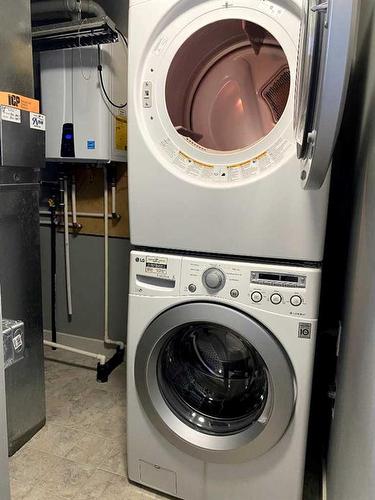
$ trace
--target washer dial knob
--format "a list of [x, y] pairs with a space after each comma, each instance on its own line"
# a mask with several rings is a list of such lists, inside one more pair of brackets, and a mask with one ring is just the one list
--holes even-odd
[[205, 271], [202, 278], [203, 283], [206, 289], [211, 292], [217, 292], [223, 289], [225, 285], [226, 279], [225, 275], [220, 269], [214, 268], [210, 268]]

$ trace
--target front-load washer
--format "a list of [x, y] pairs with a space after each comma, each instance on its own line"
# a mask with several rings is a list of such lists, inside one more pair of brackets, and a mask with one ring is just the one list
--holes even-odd
[[322, 261], [329, 185], [329, 166], [340, 120], [347, 86], [354, 20], [354, 0], [317, 4], [315, 0], [130, 0], [129, 29], [129, 137], [128, 148], [131, 239], [134, 245], [222, 254], [309, 261]]
[[127, 439], [129, 479], [179, 498], [194, 500], [301, 500], [317, 322], [321, 273], [319, 268], [297, 267], [132, 251], [131, 259], [127, 359], [128, 421]]

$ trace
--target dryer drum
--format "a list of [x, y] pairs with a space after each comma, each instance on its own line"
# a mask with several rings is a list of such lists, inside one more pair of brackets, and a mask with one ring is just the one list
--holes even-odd
[[169, 69], [166, 82], [166, 104], [170, 118], [177, 132], [190, 142], [214, 151], [225, 152], [247, 148], [267, 135], [280, 119], [286, 107], [290, 91], [290, 73], [287, 58], [279, 42], [264, 28], [254, 23], [237, 19], [230, 19], [215, 22], [200, 29], [184, 42], [175, 55]]
[[268, 397], [268, 374], [264, 361], [251, 344], [235, 332], [225, 327], [209, 323], [199, 323], [180, 327], [172, 334], [161, 351], [158, 361], [158, 380], [160, 389], [167, 404], [176, 415], [190, 426], [208, 434], [232, 434], [244, 429], [259, 419], [265, 408]]

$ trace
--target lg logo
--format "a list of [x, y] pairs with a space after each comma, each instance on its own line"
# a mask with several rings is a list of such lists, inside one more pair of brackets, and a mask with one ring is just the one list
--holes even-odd
[[138, 263], [140, 262], [143, 263], [145, 262], [145, 258], [142, 258], [136, 257], [135, 261]]
[[8, 97], [8, 102], [10, 106], [17, 107], [20, 105], [20, 96], [16, 95], [9, 94]]

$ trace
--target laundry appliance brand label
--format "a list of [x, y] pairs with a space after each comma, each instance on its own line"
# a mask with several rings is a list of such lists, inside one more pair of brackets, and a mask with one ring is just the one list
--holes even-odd
[[149, 256], [146, 258], [145, 269], [147, 273], [156, 274], [167, 274], [168, 268], [168, 259], [163, 257]]

